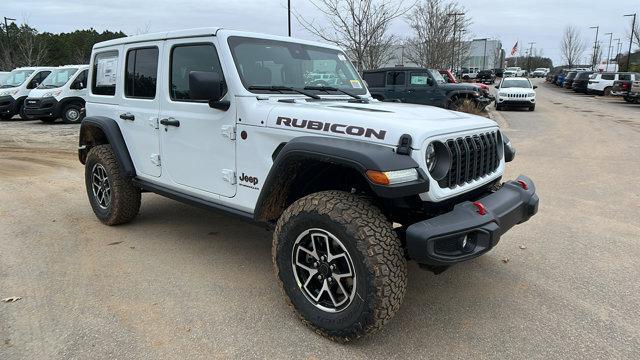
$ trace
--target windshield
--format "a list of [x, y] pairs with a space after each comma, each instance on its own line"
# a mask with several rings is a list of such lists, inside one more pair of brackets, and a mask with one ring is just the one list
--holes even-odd
[[53, 70], [37, 88], [43, 89], [46, 88], [55, 88], [60, 87], [66, 84], [73, 75], [77, 72], [78, 68], [63, 68], [59, 69]]
[[447, 82], [440, 72], [438, 70], [430, 69], [429, 68], [429, 72], [438, 84], [443, 84], [447, 83]]
[[[239, 74], [245, 88], [271, 86], [301, 89], [310, 86], [331, 87], [345, 90], [358, 95], [366, 95], [366, 90], [357, 73], [342, 51], [332, 49], [296, 43], [272, 40], [241, 37], [230, 37], [228, 41]], [[267, 89], [253, 89], [252, 92], [269, 92]]]
[[531, 88], [531, 84], [530, 84], [529, 80], [523, 79], [517, 79], [509, 80], [505, 79], [502, 83], [501, 88]]
[[16, 70], [11, 71], [8, 75], [3, 81], [0, 87], [5, 88], [16, 87], [22, 85], [25, 81], [35, 70], [20, 70], [16, 69]]

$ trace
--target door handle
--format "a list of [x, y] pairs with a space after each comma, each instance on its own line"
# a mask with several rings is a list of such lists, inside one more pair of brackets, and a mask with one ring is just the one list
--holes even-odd
[[127, 112], [127, 113], [120, 114], [119, 117], [124, 120], [135, 121], [135, 116], [132, 114]]
[[173, 126], [178, 127], [180, 126], [180, 122], [177, 120], [171, 117], [163, 119], [160, 120], [160, 124], [167, 126]]

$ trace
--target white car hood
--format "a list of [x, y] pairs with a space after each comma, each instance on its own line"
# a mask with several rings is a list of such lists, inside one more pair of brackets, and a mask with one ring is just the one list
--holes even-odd
[[58, 91], [62, 89], [61, 88], [57, 88], [41, 89], [35, 88], [30, 91], [28, 97], [33, 98], [40, 98], [44, 97], [45, 94], [50, 93], [54, 91]]
[[266, 127], [309, 133], [309, 135], [332, 136], [385, 144], [395, 146], [403, 134], [411, 135], [413, 149], [419, 149], [428, 138], [477, 129], [497, 128], [496, 122], [486, 118], [430, 106], [401, 103], [383, 102], [373, 100], [369, 103], [351, 103], [343, 100], [339, 101], [313, 101], [297, 100], [292, 103], [272, 101], [273, 107], [269, 112]]

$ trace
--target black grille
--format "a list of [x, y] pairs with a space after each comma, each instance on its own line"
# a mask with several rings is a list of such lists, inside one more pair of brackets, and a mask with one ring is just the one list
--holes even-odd
[[445, 188], [453, 188], [478, 179], [493, 172], [498, 168], [500, 161], [498, 150], [498, 137], [496, 132], [490, 132], [469, 136], [446, 140], [445, 144], [451, 154], [451, 165], [447, 174], [439, 183], [440, 187]]

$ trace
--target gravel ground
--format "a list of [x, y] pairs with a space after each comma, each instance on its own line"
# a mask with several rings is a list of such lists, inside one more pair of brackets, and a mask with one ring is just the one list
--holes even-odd
[[541, 200], [539, 215], [510, 231], [490, 254], [452, 268], [437, 277], [410, 262], [408, 292], [400, 312], [382, 331], [345, 346], [325, 340], [302, 325], [285, 302], [273, 275], [270, 252], [271, 234], [264, 229], [150, 194], [144, 194], [141, 215], [132, 223], [116, 227], [104, 227], [95, 218], [89, 206], [83, 184], [83, 169], [76, 156], [78, 126], [16, 121], [0, 122], [0, 298], [19, 296], [23, 299], [13, 303], [0, 303], [0, 359], [198, 359], [203, 358], [386, 359], [450, 358], [579, 359], [640, 359], [640, 246], [640, 193], [636, 187], [640, 173], [640, 106], [613, 99], [576, 95], [550, 85], [540, 84], [536, 111], [506, 111], [495, 115], [518, 150], [515, 161], [508, 165], [507, 179], [526, 173], [536, 182]]

